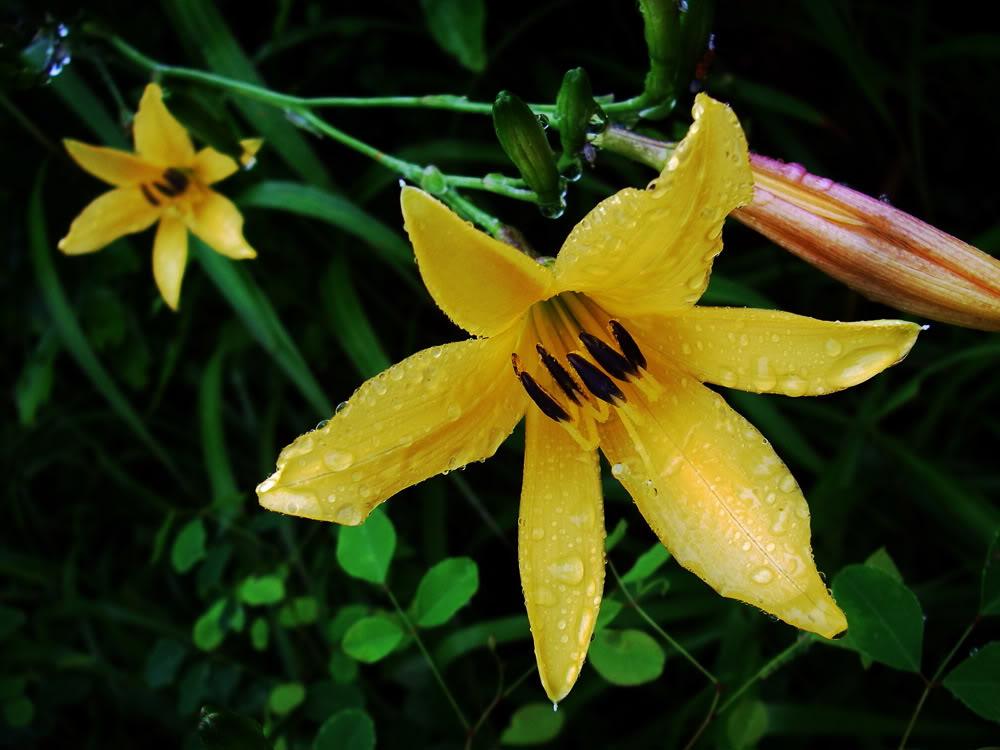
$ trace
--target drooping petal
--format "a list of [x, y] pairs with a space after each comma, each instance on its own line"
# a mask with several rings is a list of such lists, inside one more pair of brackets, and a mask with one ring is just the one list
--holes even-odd
[[160, 167], [150, 164], [137, 155], [116, 149], [94, 146], [70, 139], [64, 139], [63, 143], [69, 154], [79, 166], [92, 175], [116, 187], [129, 187], [160, 179], [163, 171]]
[[419, 352], [363, 384], [327, 424], [298, 438], [279, 455], [276, 472], [256, 489], [261, 504], [270, 510], [349, 525], [359, 525], [374, 507], [401, 490], [427, 478], [491, 456], [525, 413], [527, 397], [511, 370], [510, 359], [520, 340], [521, 325], [497, 337], [449, 344]]
[[753, 186], [745, 139], [736, 116], [727, 106], [702, 94], [697, 97], [693, 110], [694, 122], [658, 177], [647, 190], [625, 189], [601, 202], [571, 232], [552, 267], [556, 280], [553, 291], [584, 291], [608, 311], [618, 315], [669, 314], [686, 310], [698, 300], [706, 288], [712, 261], [722, 248], [721, 233], [724, 220], [729, 211], [752, 200]]
[[[810, 545], [809, 510], [797, 483], [760, 433], [712, 391], [659, 360], [650, 370], [665, 388], [658, 400], [637, 408], [643, 420], [630, 429], [617, 417], [599, 426], [602, 449], [612, 465], [612, 472], [631, 493], [647, 522], [681, 565], [692, 571], [722, 595], [747, 602], [795, 626], [831, 638], [846, 629], [846, 619], [832, 599], [814, 564]], [[655, 353], [650, 361], [662, 359]]]
[[542, 685], [554, 704], [566, 696], [576, 681], [588, 649], [603, 591], [604, 575], [604, 526], [599, 463], [596, 451], [584, 451], [560, 425], [533, 407], [526, 414], [525, 461], [518, 534], [518, 556], [521, 579]]
[[532, 304], [547, 297], [552, 277], [550, 271], [513, 247], [490, 237], [459, 217], [446, 206], [422, 190], [406, 186], [402, 191], [401, 204], [406, 228], [413, 246], [423, 281], [437, 304], [453, 322], [474, 335], [491, 336], [505, 330], [525, 313]]
[[154, 277], [162, 297], [171, 309], [176, 310], [178, 305], [182, 279], [186, 264], [188, 249], [188, 230], [182, 219], [169, 215], [164, 215], [159, 224], [154, 242], [153, 255], [153, 269]]
[[238, 171], [239, 166], [233, 158], [210, 147], [204, 147], [196, 154], [191, 165], [202, 184], [208, 185], [224, 179]]
[[256, 257], [256, 253], [245, 240], [242, 232], [243, 218], [236, 206], [227, 198], [212, 190], [205, 190], [203, 198], [193, 203], [191, 215], [187, 216], [188, 228], [217, 252], [233, 259], [247, 259]]
[[192, 143], [185, 129], [168, 111], [162, 100], [162, 91], [159, 85], [150, 82], [146, 87], [133, 122], [134, 138], [136, 151], [142, 158], [162, 168], [189, 166], [195, 154]]
[[162, 209], [151, 204], [137, 187], [115, 189], [101, 195], [84, 208], [71, 225], [69, 233], [59, 241], [58, 248], [66, 254], [82, 254], [98, 250], [124, 235], [141, 231], [152, 225], [160, 215]]
[[916, 324], [895, 320], [883, 320], [846, 323], [823, 321], [779, 311], [738, 308], [716, 308], [698, 306], [678, 317], [649, 316], [629, 320], [630, 330], [642, 339], [644, 347], [655, 348], [699, 380], [748, 391], [778, 393], [790, 396], [821, 395], [859, 384], [905, 358], [921, 329]]

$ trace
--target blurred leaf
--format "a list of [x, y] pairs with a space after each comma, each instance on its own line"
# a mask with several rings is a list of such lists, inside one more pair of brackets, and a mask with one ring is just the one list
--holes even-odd
[[4, 639], [19, 629], [26, 621], [26, 616], [22, 610], [0, 605], [0, 640]]
[[155, 689], [172, 683], [174, 680], [186, 653], [186, 648], [180, 643], [170, 638], [159, 638], [154, 645], [147, 658], [144, 672], [146, 684]]
[[300, 682], [291, 682], [277, 685], [272, 690], [268, 700], [268, 704], [271, 710], [278, 714], [285, 714], [289, 713], [299, 706], [305, 700], [306, 694], [306, 689]]
[[261, 726], [251, 718], [235, 712], [213, 707], [206, 706], [202, 708], [198, 726], [198, 734], [206, 750], [270, 750], [271, 746], [265, 737]]
[[497, 644], [519, 641], [527, 641], [530, 637], [530, 629], [526, 615], [522, 614], [488, 620], [468, 627], [456, 630], [443, 638], [434, 650], [433, 657], [439, 668], [443, 669], [448, 665], [475, 649], [486, 649], [491, 639]]
[[197, 647], [205, 651], [212, 651], [221, 644], [228, 630], [242, 631], [245, 621], [245, 616], [242, 607], [237, 605], [232, 609], [230, 599], [222, 598], [213, 603], [195, 623], [193, 630], [193, 639]]
[[274, 574], [260, 577], [250, 576], [244, 579], [239, 589], [239, 598], [245, 603], [252, 606], [267, 605], [276, 603], [282, 600], [285, 595], [284, 582]]
[[443, 560], [432, 567], [422, 578], [416, 592], [411, 609], [416, 625], [420, 627], [434, 627], [446, 623], [458, 610], [469, 602], [478, 589], [479, 580], [477, 564], [469, 557], [456, 557]]
[[605, 542], [605, 554], [609, 553], [624, 537], [627, 527], [627, 522], [623, 519], [620, 518], [613, 531], [607, 535]]
[[745, 417], [771, 441], [781, 456], [799, 463], [817, 473], [822, 473], [827, 464], [826, 460], [818, 454], [802, 431], [797, 421], [789, 418], [780, 407], [780, 401], [769, 396], [728, 389], [725, 393], [725, 398], [735, 410]]
[[881, 570], [864, 565], [848, 565], [834, 578], [832, 586], [835, 598], [847, 616], [849, 626], [848, 635], [851, 644], [874, 659], [897, 669], [919, 673], [920, 669], [924, 622], [919, 602], [911, 590]]
[[206, 692], [211, 672], [211, 665], [207, 662], [202, 661], [191, 665], [185, 672], [178, 686], [178, 711], [182, 716], [194, 713]]
[[741, 282], [714, 271], [710, 276], [709, 285], [700, 300], [700, 304], [705, 305], [734, 306], [742, 306], [766, 309], [777, 309], [777, 304], [754, 288]]
[[342, 256], [337, 256], [330, 264], [322, 282], [322, 303], [334, 335], [362, 378], [368, 379], [387, 369], [391, 363], [384, 350], [355, 291], [348, 264]]
[[24, 693], [27, 682], [26, 676], [17, 676], [15, 677], [0, 677], [0, 700], [5, 701], [9, 699], [18, 697]]
[[565, 714], [553, 710], [551, 705], [546, 703], [529, 703], [518, 708], [511, 717], [509, 724], [503, 731], [500, 738], [501, 744], [522, 746], [541, 744], [552, 740], [559, 734], [565, 719]]
[[[73, 69], [66, 69], [52, 81], [51, 90], [64, 101], [67, 105], [88, 128], [97, 139], [108, 146], [123, 150], [131, 150], [131, 145], [125, 135], [125, 128], [109, 116], [106, 109], [80, 76]], [[79, 137], [80, 133], [69, 133], [73, 137]]]
[[640, 556], [632, 567], [622, 578], [623, 583], [632, 583], [642, 581], [650, 576], [670, 559], [670, 553], [663, 544], [656, 542], [649, 549]]
[[209, 549], [206, 558], [199, 568], [196, 577], [196, 584], [199, 595], [205, 597], [215, 589], [220, 584], [225, 568], [233, 553], [233, 545], [229, 542], [214, 543]]
[[57, 339], [51, 332], [47, 332], [40, 341], [37, 349], [28, 356], [13, 388], [15, 404], [17, 408], [19, 421], [22, 426], [34, 427], [37, 410], [48, 402], [53, 380], [53, 367], [58, 347]]
[[329, 622], [327, 626], [327, 636], [331, 642], [337, 643], [341, 640], [349, 627], [355, 622], [363, 617], [368, 613], [368, 609], [365, 605], [359, 604], [349, 604], [339, 609], [335, 615]]
[[619, 630], [605, 628], [595, 634], [588, 653], [588, 661], [604, 679], [615, 685], [628, 686], [638, 685], [658, 679], [663, 671], [666, 657], [663, 648], [647, 633], [635, 629]]
[[34, 716], [35, 710], [34, 705], [30, 698], [22, 695], [4, 703], [3, 709], [6, 722], [11, 728], [18, 728], [26, 726], [31, 723]]
[[344, 635], [342, 646], [344, 652], [356, 660], [368, 663], [373, 663], [380, 660], [389, 654], [403, 639], [403, 632], [396, 622], [385, 617], [375, 616], [363, 618], [354, 623]]
[[775, 88], [729, 73], [719, 76], [710, 78], [708, 87], [711, 92], [721, 95], [727, 100], [732, 99], [750, 104], [757, 108], [774, 112], [810, 125], [825, 126], [827, 118], [818, 110], [802, 99]]
[[396, 544], [396, 534], [391, 521], [379, 508], [369, 515], [363, 524], [354, 527], [342, 526], [337, 529], [338, 535], [336, 551], [336, 557], [343, 570], [352, 576], [377, 584], [384, 584]]
[[150, 557], [149, 564], [154, 565], [159, 559], [165, 546], [167, 538], [177, 513], [176, 509], [170, 508], [165, 515], [154, 536]]
[[198, 562], [205, 558], [206, 554], [205, 544], [206, 538], [206, 531], [201, 518], [195, 518], [183, 526], [175, 538], [171, 550], [171, 562], [175, 570], [180, 573], [186, 573]]
[[318, 617], [318, 606], [316, 598], [311, 596], [301, 596], [286, 602], [280, 609], [278, 613], [278, 621], [280, 625], [290, 628], [314, 623]]
[[741, 750], [755, 746], [764, 736], [767, 732], [768, 726], [768, 719], [767, 706], [760, 700], [745, 700], [736, 705], [726, 719], [726, 732], [732, 750]]
[[269, 642], [270, 630], [270, 626], [268, 621], [264, 617], [258, 616], [253, 621], [250, 628], [250, 632], [251, 642], [255, 650], [260, 651], [266, 650]]
[[984, 718], [1000, 723], [1000, 641], [993, 641], [976, 650], [949, 673], [941, 683], [970, 709]]
[[878, 569], [887, 574], [895, 581], [900, 584], [904, 583], [902, 575], [895, 563], [883, 545], [865, 560], [864, 565]]
[[427, 25], [436, 43], [446, 52], [458, 59], [462, 66], [478, 74], [485, 69], [487, 61], [484, 35], [486, 10], [484, 0], [421, 0], [421, 5]]
[[324, 722], [317, 733], [312, 746], [312, 750], [374, 750], [376, 742], [375, 725], [370, 716], [361, 709], [349, 708], [338, 712]]
[[203, 369], [199, 393], [198, 410], [201, 420], [201, 440], [206, 471], [212, 488], [213, 504], [217, 506], [227, 505], [240, 498], [227, 453], [222, 418], [222, 368], [224, 352], [219, 347]]
[[606, 597], [601, 601], [599, 613], [594, 628], [595, 633], [607, 626], [617, 617], [624, 607], [623, 602], [613, 597]]
[[327, 666], [328, 671], [335, 682], [344, 684], [352, 682], [357, 679], [359, 673], [358, 662], [346, 655], [342, 650], [335, 649], [330, 652], [330, 656]]
[[1000, 614], [1000, 530], [997, 531], [989, 547], [982, 574], [980, 615], [995, 615]]

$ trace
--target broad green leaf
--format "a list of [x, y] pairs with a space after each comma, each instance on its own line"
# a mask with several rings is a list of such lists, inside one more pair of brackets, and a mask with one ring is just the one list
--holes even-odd
[[746, 700], [739, 703], [730, 713], [726, 721], [726, 731], [732, 750], [739, 750], [754, 747], [767, 732], [768, 724], [768, 718], [767, 709], [764, 703], [758, 700]]
[[362, 579], [375, 584], [384, 584], [390, 563], [395, 549], [396, 534], [392, 523], [381, 509], [375, 509], [362, 525], [352, 527], [346, 526], [339, 527], [336, 551], [337, 560], [346, 573], [353, 577]]
[[924, 624], [923, 613], [918, 600], [911, 590], [883, 571], [866, 565], [850, 565], [841, 570], [834, 580], [832, 586], [835, 598], [847, 616], [850, 641], [861, 652], [884, 664], [904, 671], [919, 672], [920, 668]]
[[589, 661], [595, 669], [604, 679], [613, 684], [625, 686], [639, 685], [658, 679], [663, 671], [666, 657], [663, 649], [658, 642], [645, 632], [633, 629], [619, 630], [605, 628], [595, 634], [589, 650]]
[[180, 573], [186, 573], [197, 563], [206, 557], [205, 543], [206, 531], [201, 518], [195, 518], [183, 526], [175, 538], [171, 551], [171, 562], [175, 570]]
[[363, 618], [354, 623], [344, 635], [342, 645], [343, 651], [356, 660], [368, 663], [373, 663], [380, 660], [389, 654], [403, 639], [403, 632], [397, 623], [385, 617], [374, 616]]
[[350, 604], [340, 608], [334, 616], [328, 623], [326, 627], [327, 636], [331, 642], [336, 643], [341, 640], [349, 627], [355, 622], [368, 614], [368, 607], [361, 604]]
[[274, 575], [260, 576], [248, 576], [241, 584], [239, 590], [239, 598], [245, 603], [252, 606], [267, 605], [276, 603], [282, 600], [285, 595], [284, 583], [280, 578]]
[[606, 597], [601, 601], [599, 613], [596, 621], [594, 631], [595, 633], [609, 625], [618, 615], [624, 607], [624, 603], [619, 600], [611, 597]]
[[357, 661], [347, 656], [342, 650], [334, 649], [330, 654], [328, 662], [328, 671], [335, 682], [343, 684], [350, 683], [357, 679], [359, 671]]
[[542, 744], [555, 738], [561, 730], [565, 717], [564, 713], [553, 711], [551, 705], [547, 703], [529, 703], [517, 709], [512, 716], [508, 725], [501, 735], [500, 740], [501, 744], [520, 746]]
[[1000, 723], [1000, 641], [992, 641], [976, 651], [952, 670], [942, 684], [974, 712], [983, 717]]
[[708, 305], [731, 306], [746, 306], [765, 309], [777, 309], [777, 305], [771, 300], [756, 289], [739, 281], [716, 272], [711, 275], [708, 287], [700, 300], [701, 304]]
[[387, 369], [391, 364], [354, 289], [348, 264], [343, 257], [338, 257], [331, 262], [323, 279], [321, 300], [334, 335], [362, 378], [370, 378]]
[[262, 651], [266, 650], [269, 642], [270, 630], [270, 626], [268, 620], [258, 615], [253, 621], [250, 628], [250, 636], [252, 645], [255, 650]]
[[202, 702], [203, 697], [206, 693], [210, 676], [212, 671], [211, 664], [205, 661], [201, 661], [189, 666], [185, 672], [178, 686], [178, 713], [182, 715], [189, 715], [194, 713]]
[[484, 36], [486, 9], [484, 0], [421, 0], [421, 4], [428, 27], [436, 43], [445, 51], [457, 58], [463, 67], [478, 73], [485, 69], [487, 61]]
[[620, 518], [613, 531], [607, 535], [605, 542], [605, 554], [609, 553], [624, 537], [627, 527], [627, 522], [623, 519]]
[[198, 733], [205, 750], [270, 750], [271, 746], [264, 735], [261, 726], [251, 718], [235, 712], [213, 707], [204, 706], [201, 710], [198, 725]]
[[1000, 531], [998, 531], [989, 547], [982, 574], [980, 615], [1000, 615]]
[[882, 571], [887, 574], [898, 583], [903, 584], [903, 578], [901, 573], [885, 547], [881, 547], [866, 559], [864, 564]]
[[302, 596], [293, 599], [285, 603], [279, 610], [278, 619], [279, 624], [285, 627], [297, 627], [314, 623], [318, 617], [318, 604], [316, 598], [311, 596]]
[[300, 682], [291, 682], [277, 685], [272, 689], [268, 700], [268, 704], [271, 710], [278, 714], [285, 714], [289, 713], [299, 706], [305, 700], [306, 694], [306, 689]]
[[649, 549], [640, 556], [632, 567], [622, 578], [624, 584], [643, 581], [651, 575], [670, 559], [670, 553], [663, 544], [656, 542]]
[[420, 627], [433, 627], [446, 623], [459, 609], [467, 604], [478, 589], [479, 580], [477, 564], [469, 557], [458, 557], [443, 560], [435, 565], [423, 576], [417, 589], [411, 609], [416, 624]]
[[198, 409], [201, 420], [201, 441], [204, 462], [212, 490], [213, 502], [216, 506], [227, 505], [240, 498], [226, 448], [222, 417], [222, 392], [223, 350], [218, 348], [208, 362], [203, 371], [200, 385]]
[[231, 606], [230, 599], [222, 598], [213, 603], [199, 619], [195, 622], [193, 630], [193, 639], [197, 647], [206, 651], [213, 650], [219, 646], [229, 630], [242, 631], [245, 623], [245, 617], [243, 609], [240, 605]]
[[172, 683], [183, 660], [187, 649], [180, 643], [170, 638], [159, 638], [147, 657], [144, 674], [147, 685], [155, 689]]
[[356, 708], [348, 708], [338, 712], [324, 722], [317, 733], [312, 746], [312, 750], [374, 750], [376, 742], [375, 724], [369, 715], [363, 710]]

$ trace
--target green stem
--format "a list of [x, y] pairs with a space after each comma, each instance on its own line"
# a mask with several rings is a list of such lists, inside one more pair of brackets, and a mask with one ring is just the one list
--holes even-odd
[[430, 654], [423, 643], [417, 631], [387, 585], [383, 584], [384, 590], [400, 617], [410, 632], [423, 655], [430, 669], [456, 714], [464, 729], [468, 732], [471, 728], [468, 721], [453, 695], [447, 686], [441, 674], [437, 668]]
[[714, 694], [708, 710], [702, 722], [689, 741], [682, 750], [691, 750], [701, 735], [708, 726], [714, 716], [715, 709], [718, 704], [721, 694], [721, 684], [716, 683], [714, 687]]
[[782, 663], [790, 659], [799, 649], [811, 642], [808, 636], [800, 635], [793, 643], [766, 663], [751, 677], [733, 693], [719, 709], [718, 714], [723, 713], [741, 697], [743, 693], [759, 680], [765, 678], [770, 674]]

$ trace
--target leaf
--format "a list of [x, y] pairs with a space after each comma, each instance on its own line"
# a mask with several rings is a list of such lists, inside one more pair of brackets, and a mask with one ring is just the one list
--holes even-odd
[[222, 368], [224, 352], [222, 348], [218, 348], [208, 362], [203, 371], [200, 385], [198, 407], [201, 423], [201, 439], [204, 462], [212, 490], [213, 502], [216, 506], [229, 504], [240, 498], [226, 448], [222, 417]]
[[0, 605], [0, 639], [4, 639], [16, 631], [26, 622], [27, 618], [22, 610]]
[[195, 623], [193, 630], [193, 639], [198, 648], [207, 651], [213, 650], [219, 646], [229, 630], [242, 631], [245, 621], [245, 617], [242, 607], [237, 604], [234, 607], [228, 598], [222, 598], [213, 603], [209, 608]]
[[617, 617], [624, 607], [624, 603], [619, 600], [611, 597], [606, 597], [601, 602], [598, 616], [595, 625], [594, 631], [595, 633], [607, 626]]
[[670, 553], [663, 544], [656, 542], [649, 549], [640, 556], [632, 567], [622, 578], [623, 583], [631, 583], [645, 580], [670, 559]]
[[198, 734], [205, 750], [270, 750], [271, 746], [264, 735], [261, 726], [251, 718], [235, 712], [206, 706], [201, 709], [198, 725]]
[[766, 704], [758, 700], [747, 700], [738, 704], [729, 715], [726, 722], [726, 731], [732, 750], [754, 747], [766, 733], [768, 728], [768, 716]]
[[619, 630], [605, 628], [596, 633], [589, 650], [589, 660], [597, 672], [606, 680], [614, 685], [629, 686], [640, 685], [657, 679], [663, 672], [666, 657], [663, 649], [654, 639], [645, 632], [633, 629]]
[[835, 577], [832, 586], [835, 598], [847, 616], [850, 642], [858, 650], [884, 664], [904, 671], [919, 672], [920, 668], [924, 621], [919, 602], [911, 590], [881, 570], [864, 565], [848, 565]]
[[182, 644], [172, 639], [166, 638], [159, 638], [147, 657], [144, 674], [147, 685], [155, 689], [172, 683], [187, 651]]
[[327, 666], [328, 671], [335, 682], [344, 684], [353, 682], [357, 678], [359, 671], [358, 665], [356, 661], [348, 656], [340, 649], [331, 651]]
[[270, 629], [269, 622], [263, 617], [258, 616], [253, 621], [250, 628], [250, 636], [252, 645], [255, 650], [260, 651], [266, 650], [269, 641]]
[[349, 627], [355, 622], [363, 617], [368, 613], [368, 609], [365, 605], [359, 604], [350, 604], [341, 607], [327, 625], [327, 636], [331, 642], [336, 643], [341, 640]]
[[445, 51], [457, 58], [463, 67], [478, 73], [485, 69], [487, 61], [485, 49], [485, 0], [421, 0], [421, 4], [428, 27], [436, 43]]
[[985, 615], [995, 615], [1000, 614], [1000, 530], [997, 531], [989, 547], [982, 574], [981, 591], [981, 599], [980, 614]]
[[623, 519], [620, 518], [613, 531], [607, 535], [605, 542], [605, 554], [609, 553], [624, 537], [627, 527], [627, 522]]
[[278, 714], [285, 714], [289, 713], [299, 706], [305, 700], [306, 694], [306, 689], [300, 682], [291, 682], [277, 685], [272, 689], [268, 700], [268, 704], [272, 711]]
[[373, 663], [380, 660], [389, 654], [403, 640], [403, 632], [397, 623], [385, 617], [375, 616], [363, 618], [354, 623], [344, 635], [342, 646], [344, 652], [356, 660], [368, 663]]
[[347, 708], [336, 713], [324, 722], [317, 733], [312, 746], [312, 750], [374, 750], [376, 739], [374, 722], [366, 712], [357, 708]]
[[195, 518], [183, 526], [175, 538], [171, 551], [171, 564], [178, 573], [186, 573], [198, 562], [205, 558], [206, 554], [205, 544], [206, 532], [203, 522], [200, 518]]
[[248, 576], [241, 584], [239, 590], [239, 598], [245, 603], [252, 606], [267, 605], [276, 603], [284, 599], [285, 593], [284, 583], [279, 577], [272, 575], [258, 577]]
[[891, 577], [898, 583], [903, 584], [903, 578], [901, 573], [884, 546], [883, 546], [870, 555], [866, 560], [864, 564], [882, 571]]
[[34, 705], [29, 697], [23, 695], [5, 703], [3, 709], [6, 722], [10, 727], [15, 728], [24, 727], [31, 723], [34, 716]]
[[942, 684], [970, 709], [984, 718], [1000, 723], [1000, 641], [993, 641], [978, 649], [951, 671]]
[[501, 735], [500, 740], [502, 744], [522, 746], [540, 744], [550, 741], [557, 736], [561, 729], [565, 718], [565, 714], [553, 711], [552, 706], [546, 703], [530, 703], [519, 707], [512, 716], [508, 725]]
[[432, 567], [422, 578], [416, 592], [411, 609], [416, 624], [420, 627], [433, 627], [446, 623], [458, 610], [469, 602], [478, 589], [479, 580], [477, 564], [469, 557], [458, 557], [443, 560]]
[[282, 606], [278, 614], [278, 621], [280, 625], [291, 628], [310, 624], [316, 621], [318, 617], [318, 604], [316, 598], [311, 596], [302, 596], [293, 599]]
[[381, 510], [373, 511], [362, 525], [352, 527], [344, 526], [338, 528], [336, 555], [338, 562], [347, 574], [377, 584], [384, 584], [395, 547], [396, 533], [390, 520]]
[[330, 265], [323, 279], [321, 300], [334, 335], [362, 378], [368, 379], [387, 369], [391, 364], [354, 289], [348, 264], [342, 257], [337, 257]]
[[34, 427], [37, 410], [48, 402], [52, 387], [55, 356], [59, 348], [55, 336], [50, 332], [46, 332], [37, 349], [28, 356], [13, 388], [13, 394], [18, 413], [19, 423], [24, 427]]

